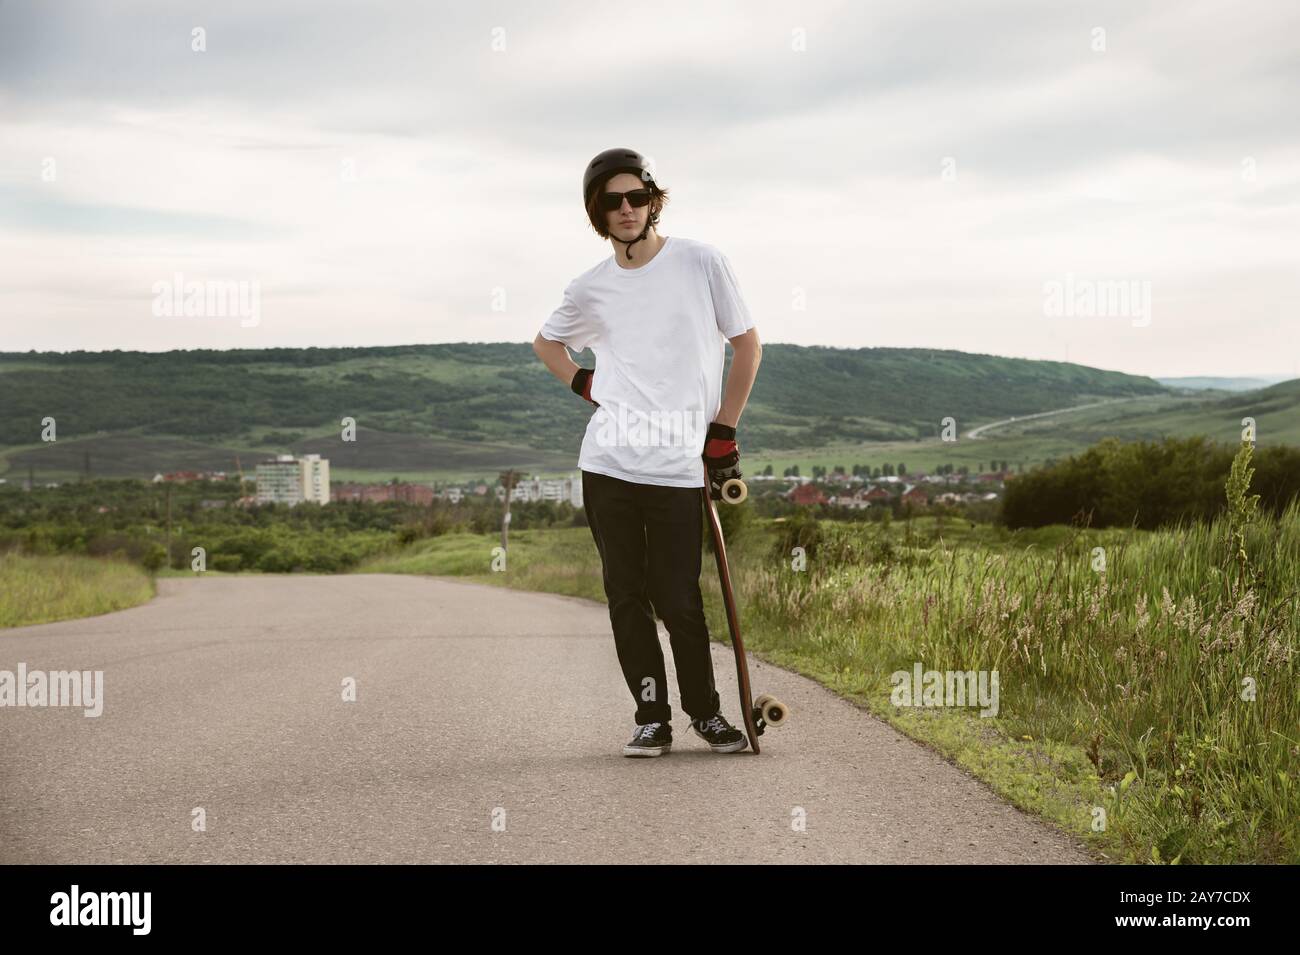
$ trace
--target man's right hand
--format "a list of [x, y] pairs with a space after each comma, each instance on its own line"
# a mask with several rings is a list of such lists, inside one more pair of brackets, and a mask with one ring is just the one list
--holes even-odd
[[591, 396], [591, 386], [593, 375], [593, 369], [579, 368], [572, 379], [570, 387], [573, 392], [599, 408], [599, 403], [594, 401]]
[[736, 440], [736, 428], [714, 421], [708, 429], [702, 455], [708, 473], [710, 489], [710, 497], [714, 500], [722, 500], [722, 487], [729, 480], [742, 478], [739, 462], [740, 457]]

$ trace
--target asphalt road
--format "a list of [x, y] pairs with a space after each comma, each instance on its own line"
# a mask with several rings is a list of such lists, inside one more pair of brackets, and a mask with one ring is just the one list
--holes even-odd
[[[0, 631], [0, 669], [104, 671], [104, 713], [93, 718], [74, 708], [0, 708], [0, 863], [489, 862], [627, 863], [801, 862], [1087, 863], [1081, 843], [1007, 805], [973, 777], [811, 681], [750, 658], [754, 692], [770, 691], [791, 705], [791, 721], [763, 736], [763, 754], [715, 754], [693, 733], [679, 707], [666, 637], [674, 717], [674, 750], [658, 759], [625, 759], [620, 750], [633, 731], [633, 708], [616, 660], [606, 607], [587, 601], [411, 575], [316, 576], [288, 575], [163, 580], [151, 604], [93, 618]], [[714, 643], [714, 666], [726, 717], [739, 721], [730, 647]], [[356, 679], [356, 702], [341, 699], [346, 678]], [[192, 821], [200, 808], [207, 828], [195, 832]]]

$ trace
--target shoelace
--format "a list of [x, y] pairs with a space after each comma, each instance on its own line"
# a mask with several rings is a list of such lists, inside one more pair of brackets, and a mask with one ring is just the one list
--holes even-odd
[[638, 727], [638, 739], [643, 739], [651, 737], [655, 732], [657, 727], [663, 725], [657, 721], [653, 723], [647, 724]]
[[708, 720], [700, 724], [701, 731], [721, 732], [726, 728], [719, 714], [716, 714]]

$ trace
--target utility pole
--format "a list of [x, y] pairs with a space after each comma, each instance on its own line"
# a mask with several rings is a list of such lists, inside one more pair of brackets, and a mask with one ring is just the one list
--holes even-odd
[[502, 521], [501, 544], [503, 551], [508, 551], [508, 527], [511, 519], [510, 510], [511, 493], [517, 473], [512, 469], [500, 473], [499, 477], [505, 487], [505, 507]]
[[166, 539], [165, 543], [166, 551], [166, 566], [170, 569], [171, 551], [171, 503], [172, 491], [171, 482], [166, 481]]

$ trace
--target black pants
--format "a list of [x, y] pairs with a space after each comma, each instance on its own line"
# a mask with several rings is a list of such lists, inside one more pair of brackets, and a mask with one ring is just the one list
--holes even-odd
[[636, 724], [671, 721], [663, 656], [655, 624], [655, 614], [662, 619], [669, 634], [683, 709], [692, 719], [706, 719], [719, 711], [719, 696], [715, 688], [708, 633], [699, 584], [703, 519], [701, 489], [635, 483], [594, 472], [582, 471], [584, 510], [603, 565], [603, 580], [618, 658], [627, 684], [636, 702]]

